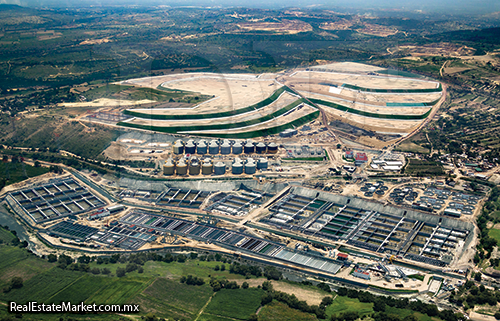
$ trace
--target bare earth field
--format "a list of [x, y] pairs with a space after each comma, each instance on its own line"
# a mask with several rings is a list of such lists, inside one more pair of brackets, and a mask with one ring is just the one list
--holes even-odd
[[302, 21], [294, 20], [284, 20], [280, 22], [256, 22], [240, 23], [236, 25], [241, 29], [247, 31], [269, 31], [279, 33], [290, 34], [294, 34], [302, 32], [312, 31], [313, 29], [311, 25]]
[[[228, 124], [250, 120], [259, 118], [270, 114], [292, 103], [298, 98], [286, 92], [284, 92], [275, 102], [265, 107], [249, 112], [235, 116], [204, 119], [180, 120], [161, 120], [138, 118], [133, 118], [125, 122], [151, 126], [160, 126], [164, 127], [175, 126], [187, 126], [185, 127], [200, 125]], [[184, 114], [178, 111], [185, 109], [176, 109], [172, 111], [175, 113], [167, 113], [169, 114]], [[151, 114], [157, 114], [158, 110], [151, 109]], [[164, 110], [163, 114], [167, 114]]]
[[321, 70], [325, 71], [338, 72], [365, 73], [372, 72], [377, 72], [385, 69], [380, 67], [370, 65], [352, 62], [337, 62], [339, 63], [334, 63], [317, 66], [312, 67], [309, 69]]
[[327, 101], [358, 110], [373, 113], [379, 114], [398, 115], [421, 115], [426, 113], [431, 107], [415, 107], [411, 106], [399, 107], [393, 107], [378, 105], [373, 105], [364, 103], [359, 101], [355, 101], [343, 99], [336, 97], [324, 95], [315, 94], [311, 93], [304, 93], [305, 97], [312, 98], [321, 99]]
[[411, 132], [422, 123], [422, 120], [398, 120], [373, 118], [349, 113], [325, 106], [320, 106], [324, 111], [336, 117], [333, 117], [336, 119], [364, 129], [374, 131], [378, 133], [382, 133], [391, 134], [398, 133], [402, 134]]
[[[375, 76], [372, 72], [381, 72], [383, 68], [356, 63], [332, 63], [304, 69], [287, 70], [279, 73], [253, 74], [233, 74], [189, 73], [168, 75], [127, 80], [121, 84], [160, 89], [196, 93], [214, 97], [191, 108], [136, 108], [128, 110], [153, 115], [193, 115], [217, 113], [241, 109], [263, 101], [284, 85], [288, 87], [300, 95], [295, 95], [285, 91], [276, 101], [256, 111], [250, 111], [236, 116], [189, 120], [180, 118], [175, 120], [153, 120], [138, 116], [125, 121], [134, 126], [185, 127], [177, 133], [188, 134], [199, 134], [222, 135], [239, 134], [284, 125], [316, 111], [313, 106], [306, 105], [291, 112], [260, 123], [228, 129], [198, 130], [189, 130], [189, 126], [239, 123], [260, 118], [288, 105], [302, 96], [308, 98], [315, 98], [338, 104], [358, 111], [381, 115], [406, 116], [412, 115], [417, 116], [424, 115], [432, 108], [439, 107], [423, 104], [430, 104], [442, 98], [443, 92], [418, 92], [423, 89], [436, 89], [440, 86], [439, 82], [428, 80], [394, 76]], [[348, 112], [321, 105], [329, 120], [338, 120], [360, 128], [382, 134], [410, 134], [420, 127], [426, 120], [386, 119], [375, 116], [361, 116], [354, 111]], [[381, 89], [381, 92], [363, 91], [342, 87], [346, 84], [371, 89]], [[385, 92], [396, 89], [403, 90], [413, 89], [417, 92], [403, 93]]]
[[316, 80], [316, 79], [331, 83], [335, 85], [349, 84], [361, 87], [381, 89], [430, 89], [437, 88], [440, 84], [437, 82], [433, 82], [425, 80], [414, 79], [398, 77], [362, 75], [355, 75], [351, 74], [327, 72], [313, 71], [298, 71], [289, 76], [296, 79], [311, 80]]
[[[257, 103], [267, 98], [281, 86], [274, 81], [274, 78], [266, 79], [257, 78], [257, 75], [241, 75], [195, 74], [182, 74], [129, 80], [123, 83], [143, 87], [156, 88], [159, 86], [172, 90], [179, 90], [193, 92], [197, 92], [202, 94], [215, 96], [214, 98], [191, 108], [176, 109], [176, 113], [185, 114], [212, 113], [238, 109]], [[157, 114], [163, 114], [171, 108], [156, 108], [154, 109], [134, 109], [133, 111]]]
[[278, 126], [289, 123], [304, 116], [305, 116], [317, 111], [317, 109], [308, 105], [304, 105], [301, 109], [297, 109], [292, 112], [274, 119], [254, 125], [237, 128], [233, 129], [215, 130], [189, 131], [181, 132], [182, 133], [201, 134], [205, 133], [216, 134], [233, 134], [270, 128]]
[[422, 103], [431, 102], [440, 99], [443, 93], [426, 93], [404, 94], [376, 93], [358, 92], [360, 91], [353, 90], [346, 88], [337, 88], [325, 85], [322, 85], [318, 82], [290, 81], [285, 84], [288, 85], [294, 89], [303, 93], [307, 92], [314, 93], [347, 100], [362, 102], [374, 105], [386, 106], [386, 103]]

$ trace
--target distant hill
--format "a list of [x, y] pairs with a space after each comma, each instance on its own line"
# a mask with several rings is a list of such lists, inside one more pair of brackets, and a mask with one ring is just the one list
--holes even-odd
[[23, 11], [27, 9], [27, 8], [18, 5], [12, 4], [0, 4], [0, 11]]
[[433, 36], [441, 41], [459, 41], [472, 42], [486, 44], [496, 44], [500, 43], [500, 27], [492, 28], [477, 30], [467, 30], [453, 31]]

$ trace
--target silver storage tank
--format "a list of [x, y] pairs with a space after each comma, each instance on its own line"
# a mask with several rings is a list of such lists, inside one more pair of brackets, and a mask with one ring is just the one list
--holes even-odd
[[261, 170], [269, 168], [268, 167], [268, 160], [265, 158], [260, 158], [257, 163], [257, 169], [261, 169]]
[[214, 174], [217, 175], [224, 175], [226, 171], [226, 167], [225, 163], [221, 162], [217, 162], [214, 166]]
[[209, 145], [209, 154], [214, 155], [219, 154], [219, 146], [216, 140], [212, 140]]
[[257, 144], [256, 149], [256, 153], [261, 154], [267, 153], [266, 152], [266, 145], [262, 142], [261, 142]]
[[180, 140], [179, 140], [175, 142], [173, 146], [173, 153], [179, 155], [179, 154], [183, 154], [184, 150], [184, 145], [182, 141]]
[[171, 158], [166, 161], [165, 162], [163, 166], [163, 174], [167, 176], [169, 176], [174, 175], [175, 169], [175, 165], [172, 160]]
[[250, 140], [248, 141], [244, 144], [244, 152], [245, 154], [249, 154], [254, 153], [255, 149], [255, 147], [252, 141]]
[[177, 175], [187, 175], [188, 167], [184, 160], [185, 159], [180, 159], [182, 160], [179, 160], [176, 167], [176, 171]]
[[239, 158], [236, 158], [232, 165], [232, 174], [242, 174], [243, 172], [243, 164]]
[[222, 145], [221, 144], [221, 148], [220, 153], [226, 155], [230, 154], [231, 152], [231, 146], [229, 142], [230, 141], [224, 141]]
[[256, 165], [255, 161], [251, 158], [249, 158], [246, 163], [245, 166], [245, 173], [248, 174], [255, 174], [256, 172]]
[[235, 154], [241, 154], [243, 152], [243, 148], [242, 144], [238, 141], [237, 141], [233, 144], [232, 149], [232, 153]]
[[205, 142], [206, 141], [199, 141], [197, 145], [197, 154], [202, 155], [207, 154], [207, 146]]
[[210, 159], [205, 159], [202, 165], [202, 174], [205, 175], [211, 175], [213, 171], [213, 165]]
[[268, 143], [267, 149], [268, 153], [276, 154], [278, 151], [278, 145], [276, 143], [272, 142], [269, 145]]
[[189, 174], [192, 175], [199, 175], [200, 173], [200, 164], [199, 160], [195, 157], [194, 157], [190, 159]]
[[187, 142], [184, 148], [186, 154], [194, 154], [196, 150], [196, 147], [193, 141], [192, 140]]

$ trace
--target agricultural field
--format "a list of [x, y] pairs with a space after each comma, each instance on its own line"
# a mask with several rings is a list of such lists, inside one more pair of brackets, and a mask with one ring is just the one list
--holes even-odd
[[287, 305], [277, 301], [273, 301], [262, 308], [259, 313], [258, 316], [259, 321], [286, 321], [290, 320], [305, 321], [315, 321], [319, 319], [314, 315], [295, 310], [291, 308]]
[[252, 288], [246, 289], [224, 289], [218, 292], [217, 292], [203, 312], [203, 314], [208, 314], [216, 316], [220, 316], [242, 320], [246, 320], [257, 311], [261, 304], [261, 298], [265, 292], [262, 289]]
[[205, 305], [214, 293], [212, 289], [209, 285], [196, 286], [178, 283], [180, 281], [163, 278], [158, 278], [148, 287], [134, 299], [139, 304], [143, 307], [144, 312], [152, 312], [159, 316], [169, 318], [178, 318], [193, 319]]
[[424, 147], [413, 142], [407, 141], [402, 142], [404, 143], [399, 144], [397, 148], [395, 148], [395, 150], [403, 152], [417, 153], [422, 154], [427, 154], [431, 151], [428, 148]]
[[500, 229], [496, 229], [492, 228], [494, 229], [490, 229], [488, 232], [489, 237], [493, 238], [494, 239], [499, 243], [500, 243]]
[[373, 303], [361, 303], [358, 299], [339, 296], [337, 296], [334, 300], [332, 305], [327, 308], [326, 312], [329, 316], [338, 314], [346, 312], [358, 312], [360, 316], [365, 316], [363, 315], [369, 314], [373, 312]]
[[417, 176], [428, 176], [426, 175], [434, 176], [438, 176], [444, 174], [443, 168], [441, 164], [435, 161], [430, 161], [414, 159], [409, 159], [404, 171], [405, 174]]
[[49, 169], [45, 167], [38, 167], [32, 166], [23, 162], [0, 162], [0, 186], [13, 184], [24, 180], [33, 177], [37, 176], [42, 175], [49, 172]]

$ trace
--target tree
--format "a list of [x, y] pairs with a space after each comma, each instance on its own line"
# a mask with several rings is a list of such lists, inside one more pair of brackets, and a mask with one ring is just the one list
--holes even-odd
[[317, 286], [320, 289], [329, 293], [331, 292], [331, 289], [329, 285], [323, 282], [322, 283], [318, 283]]
[[10, 284], [11, 288], [16, 289], [21, 288], [23, 285], [23, 279], [20, 277], [13, 277]]
[[91, 269], [91, 273], [97, 275], [101, 273], [100, 269], [96, 267], [95, 267]]
[[47, 256], [48, 262], [52, 263], [57, 261], [57, 256], [54, 254], [50, 254]]
[[126, 267], [126, 272], [131, 272], [137, 270], [138, 266], [136, 263], [128, 263]]
[[331, 305], [333, 302], [333, 298], [329, 296], [327, 296], [323, 298], [321, 304], [320, 302], [320, 306], [324, 306], [325, 307]]
[[374, 310], [376, 312], [384, 312], [386, 308], [386, 304], [383, 300], [382, 298], [378, 298], [378, 299], [374, 301], [373, 311]]
[[262, 296], [261, 301], [261, 305], [263, 306], [272, 302], [273, 301], [273, 297], [271, 293], [266, 293], [266, 294]]
[[127, 271], [123, 268], [120, 267], [116, 269], [116, 275], [117, 277], [121, 277], [125, 276], [126, 272]]
[[144, 268], [141, 266], [139, 266], [137, 270], [139, 274], [140, 273], [143, 273], [144, 272]]
[[403, 318], [403, 321], [418, 321], [418, 319], [412, 314], [409, 315]]
[[494, 315], [495, 319], [500, 320], [500, 312], [496, 312]]
[[271, 282], [269, 281], [264, 281], [262, 284], [262, 288], [265, 292], [266, 291], [272, 292], [273, 290], [273, 286]]
[[255, 314], [253, 314], [246, 320], [251, 321], [258, 321], [258, 317], [257, 314], [253, 313]]
[[476, 281], [480, 282], [482, 278], [482, 274], [479, 272], [477, 273], [476, 273], [474, 277], [475, 281]]
[[241, 287], [244, 289], [247, 289], [249, 286], [250, 285], [246, 282], [243, 282]]
[[103, 268], [102, 270], [102, 274], [107, 275], [111, 274], [111, 270], [108, 268]]

